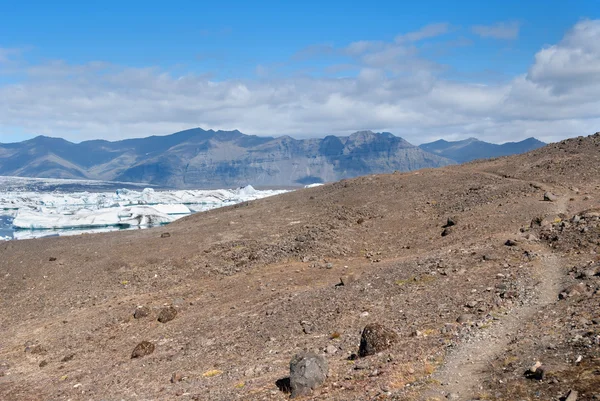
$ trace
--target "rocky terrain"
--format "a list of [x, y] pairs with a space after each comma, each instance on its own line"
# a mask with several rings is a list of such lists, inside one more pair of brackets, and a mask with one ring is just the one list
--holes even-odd
[[434, 169], [354, 178], [190, 216], [158, 229], [0, 243], [0, 399], [13, 400], [284, 400], [290, 398], [324, 400], [595, 400], [600, 398], [600, 144], [600, 133], [545, 146], [527, 154]]

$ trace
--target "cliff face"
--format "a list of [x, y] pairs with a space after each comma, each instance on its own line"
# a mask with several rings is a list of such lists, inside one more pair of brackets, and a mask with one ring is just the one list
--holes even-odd
[[363, 175], [443, 166], [455, 163], [451, 160], [428, 152], [389, 133], [358, 132], [346, 137], [328, 136], [324, 138], [299, 140], [286, 136], [276, 138], [249, 136], [236, 131], [218, 131], [193, 129], [166, 136], [127, 140], [115, 142], [101, 141], [90, 141], [74, 144], [60, 139], [41, 137], [15, 144], [0, 145], [0, 175], [39, 177], [81, 178], [141, 182], [179, 188], [201, 187], [206, 188], [239, 186], [248, 184], [266, 186], [292, 186], [331, 181]]

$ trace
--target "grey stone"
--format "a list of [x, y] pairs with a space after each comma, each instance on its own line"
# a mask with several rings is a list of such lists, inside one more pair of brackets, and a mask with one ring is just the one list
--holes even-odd
[[557, 200], [558, 198], [557, 196], [552, 193], [548, 191], [544, 193], [544, 201], [548, 201], [553, 202]]
[[328, 365], [325, 358], [312, 352], [303, 351], [295, 355], [290, 362], [290, 376], [291, 398], [310, 394], [312, 390], [316, 389], [324, 383], [328, 374]]

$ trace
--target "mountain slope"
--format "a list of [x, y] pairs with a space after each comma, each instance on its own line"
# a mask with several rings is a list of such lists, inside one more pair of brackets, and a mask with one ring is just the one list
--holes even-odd
[[346, 137], [329, 136], [322, 139], [297, 140], [287, 136], [275, 138], [244, 135], [238, 131], [207, 131], [197, 128], [169, 135], [109, 142], [100, 140], [88, 141], [76, 144], [60, 139], [41, 136], [21, 143], [0, 145], [0, 175], [10, 175], [38, 177], [82, 178], [139, 182], [178, 188], [202, 187], [206, 188], [239, 186], [248, 184], [268, 186], [294, 186], [318, 182], [326, 182], [368, 174], [412, 170], [454, 164], [451, 160], [427, 152], [389, 133], [358, 132]]
[[546, 144], [534, 138], [528, 138], [519, 142], [508, 142], [500, 145], [477, 140], [475, 137], [460, 141], [446, 141], [442, 139], [434, 142], [422, 144], [419, 147], [424, 150], [431, 153], [454, 160], [458, 163], [462, 163], [478, 159], [490, 158], [523, 153], [542, 147]]

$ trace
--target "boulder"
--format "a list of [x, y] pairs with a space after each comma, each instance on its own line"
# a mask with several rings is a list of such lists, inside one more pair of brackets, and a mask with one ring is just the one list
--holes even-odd
[[310, 394], [315, 389], [324, 383], [328, 374], [328, 365], [325, 358], [312, 352], [308, 352], [304, 351], [295, 355], [290, 362], [290, 376], [291, 398]]
[[388, 348], [398, 341], [399, 337], [396, 332], [378, 323], [373, 323], [366, 325], [362, 332], [359, 350], [359, 356], [363, 357], [375, 354]]

